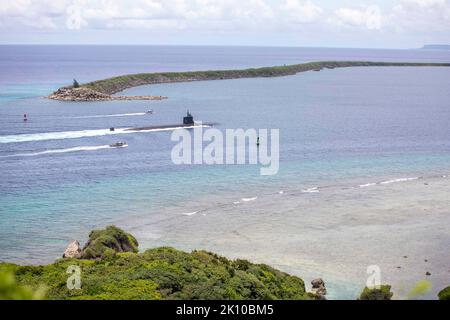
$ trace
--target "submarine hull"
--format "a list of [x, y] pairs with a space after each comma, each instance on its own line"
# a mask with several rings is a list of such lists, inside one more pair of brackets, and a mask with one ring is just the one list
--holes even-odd
[[[195, 127], [200, 126], [200, 124], [192, 123], [190, 124], [176, 124], [160, 125], [143, 127], [131, 128], [124, 130], [127, 131], [145, 131], [159, 129], [181, 128], [191, 128]], [[206, 126], [210, 127], [216, 125], [213, 123], [201, 123], [201, 126]]]

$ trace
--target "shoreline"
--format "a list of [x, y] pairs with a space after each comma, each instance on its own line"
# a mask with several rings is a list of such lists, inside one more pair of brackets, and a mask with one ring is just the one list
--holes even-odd
[[226, 80], [251, 78], [278, 77], [294, 75], [299, 73], [311, 71], [320, 71], [324, 69], [330, 69], [354, 67], [450, 67], [450, 63], [420, 63], [388, 62], [354, 61], [320, 61], [300, 64], [233, 70], [221, 70], [177, 72], [142, 73], [136, 74], [124, 75], [95, 81], [84, 84], [77, 88], [69, 87], [61, 88], [48, 96], [48, 99], [64, 101], [99, 101], [122, 100], [160, 100], [167, 99], [167, 97], [157, 96], [113, 96], [117, 93], [137, 86], [198, 81]]

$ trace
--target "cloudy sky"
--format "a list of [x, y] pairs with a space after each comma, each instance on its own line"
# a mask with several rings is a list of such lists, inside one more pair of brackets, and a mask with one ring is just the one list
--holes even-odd
[[450, 44], [450, 0], [56, 0], [0, 0], [0, 43], [67, 44], [159, 44], [202, 45], [246, 45], [392, 48], [413, 48], [435, 43]]

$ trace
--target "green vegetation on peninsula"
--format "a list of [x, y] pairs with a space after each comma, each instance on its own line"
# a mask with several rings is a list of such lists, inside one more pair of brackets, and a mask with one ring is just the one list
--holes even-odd
[[321, 61], [290, 65], [234, 70], [223, 70], [201, 71], [148, 73], [133, 74], [114, 77], [83, 84], [78, 88], [62, 88], [48, 97], [57, 100], [83, 101], [123, 99], [132, 100], [132, 99], [159, 100], [165, 98], [157, 96], [147, 97], [121, 97], [112, 95], [127, 89], [138, 86], [167, 83], [201, 81], [235, 79], [265, 77], [277, 77], [293, 75], [303, 72], [312, 71], [319, 71], [323, 69], [330, 69], [352, 67], [450, 67], [450, 63], [422, 63], [388, 62], [352, 61]]

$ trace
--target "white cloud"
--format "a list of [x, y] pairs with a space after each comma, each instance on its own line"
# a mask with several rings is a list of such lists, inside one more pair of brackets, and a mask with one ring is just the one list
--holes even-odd
[[23, 25], [36, 28], [45, 29], [56, 29], [58, 25], [54, 22], [56, 18], [62, 16], [64, 11], [67, 6], [64, 2], [44, 0], [39, 1], [27, 0], [16, 0], [12, 1], [6, 0], [0, 0], [0, 24], [6, 26]]
[[450, 2], [447, 0], [400, 0], [393, 8], [392, 12], [389, 18], [389, 22], [393, 29], [399, 32], [409, 31], [420, 32], [450, 31]]
[[310, 1], [303, 2], [298, 0], [287, 0], [281, 8], [281, 18], [285, 17], [289, 20], [295, 23], [310, 23], [315, 21], [319, 18], [323, 11], [323, 9]]
[[331, 19], [331, 22], [342, 26], [349, 26], [369, 29], [370, 30], [380, 30], [383, 25], [383, 19], [380, 8], [374, 5], [372, 5], [361, 9], [345, 8], [341, 8], [335, 11], [334, 18]]
[[[126, 0], [62, 0], [58, 1], [42, 0], [0, 0], [0, 16], [5, 23], [29, 25], [28, 21], [42, 21], [41, 27], [54, 27], [58, 25], [62, 27], [66, 25], [65, 21], [69, 18], [66, 12], [68, 7], [75, 5], [80, 8], [84, 22], [82, 25], [87, 26], [113, 28], [136, 28], [163, 25], [176, 28], [181, 24], [187, 26], [205, 25], [205, 22], [211, 21], [216, 24], [244, 27], [264, 27], [270, 24], [287, 21], [296, 23], [313, 22], [323, 10], [311, 1], [286, 0], [283, 4], [266, 0], [136, 0], [132, 1]], [[156, 20], [174, 21], [162, 23]]]
[[[343, 35], [348, 34], [349, 38], [375, 31], [412, 37], [421, 34], [427, 36], [420, 39], [432, 39], [434, 34], [440, 33], [441, 38], [450, 33], [450, 0], [399, 0], [383, 1], [383, 11], [376, 5], [377, 1], [373, 0], [374, 5], [345, 6], [336, 9], [336, 4], [331, 4], [331, 0], [57, 0], [0, 0], [0, 32], [19, 30], [49, 29], [62, 34], [73, 25], [72, 16], [68, 9], [75, 4], [81, 9], [81, 17], [79, 23], [75, 25], [88, 30], [115, 29], [148, 30], [164, 32], [168, 30], [178, 31], [183, 30], [215, 34], [222, 32], [232, 32], [237, 35], [247, 33], [259, 34], [263, 38], [269, 33], [282, 35], [306, 30], [310, 33], [327, 37], [326, 32], [338, 31]], [[369, 0], [362, 1], [370, 4]]]

